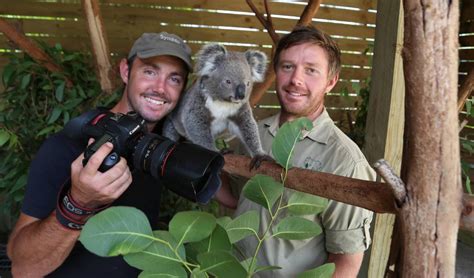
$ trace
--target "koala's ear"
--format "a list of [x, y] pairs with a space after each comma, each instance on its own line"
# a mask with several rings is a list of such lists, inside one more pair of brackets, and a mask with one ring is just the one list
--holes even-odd
[[267, 66], [267, 58], [266, 54], [260, 51], [254, 50], [248, 50], [245, 52], [245, 56], [251, 68], [251, 72], [253, 80], [256, 82], [260, 82], [264, 80], [264, 78]]
[[214, 71], [217, 67], [219, 61], [221, 60], [220, 57], [224, 57], [227, 53], [227, 51], [225, 47], [221, 45], [217, 44], [207, 44], [198, 52], [196, 56], [197, 56], [195, 68], [195, 72], [200, 76], [207, 75]]

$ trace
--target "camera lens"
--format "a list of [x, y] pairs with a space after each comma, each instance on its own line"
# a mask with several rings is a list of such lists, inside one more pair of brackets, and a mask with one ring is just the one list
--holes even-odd
[[201, 203], [207, 203], [219, 188], [221, 183], [219, 175], [224, 163], [224, 159], [220, 154], [191, 143], [182, 143], [178, 144], [171, 140], [155, 134], [147, 134], [141, 138], [137, 145], [133, 155], [134, 166], [139, 169], [150, 174], [155, 178], [162, 181], [169, 189], [182, 196], [191, 200]]

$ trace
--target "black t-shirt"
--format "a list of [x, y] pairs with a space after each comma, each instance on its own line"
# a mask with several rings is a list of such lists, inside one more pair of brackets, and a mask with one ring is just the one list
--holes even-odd
[[[69, 181], [71, 164], [84, 150], [86, 146], [85, 142], [70, 139], [64, 133], [60, 132], [46, 139], [31, 164], [25, 196], [22, 207], [22, 212], [30, 216], [41, 219], [47, 218], [56, 206], [57, 195], [63, 184]], [[78, 241], [70, 254], [64, 263], [47, 277], [138, 277], [139, 271], [126, 263], [121, 256], [108, 258], [100, 257], [87, 251], [82, 244]], [[132, 171], [133, 182], [125, 192], [111, 206], [132, 206], [141, 210], [145, 213], [154, 230], [158, 221], [159, 209], [162, 185], [149, 175], [136, 171]]]

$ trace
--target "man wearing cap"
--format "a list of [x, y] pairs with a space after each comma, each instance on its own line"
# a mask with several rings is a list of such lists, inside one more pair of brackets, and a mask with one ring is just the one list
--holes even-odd
[[[87, 212], [95, 213], [110, 205], [132, 206], [144, 211], [153, 227], [157, 222], [162, 186], [150, 177], [139, 172], [131, 172], [124, 157], [112, 168], [102, 173], [97, 169], [112, 149], [111, 143], [104, 144], [94, 153], [85, 166], [82, 165], [84, 144], [68, 138], [63, 132], [59, 132], [46, 140], [36, 155], [30, 169], [26, 193], [20, 216], [10, 237], [8, 245], [8, 255], [12, 262], [12, 274], [17, 277], [137, 277], [139, 273], [137, 269], [130, 267], [121, 256], [109, 258], [99, 257], [87, 251], [78, 240], [80, 233], [81, 225], [66, 225], [59, 212], [63, 202], [57, 202], [58, 193], [68, 188], [66, 195], [71, 204]], [[127, 58], [120, 62], [120, 75], [125, 85], [121, 100], [110, 110], [115, 113], [137, 112], [146, 120], [149, 131], [153, 131], [158, 123], [174, 109], [185, 86], [188, 73], [192, 70], [190, 49], [177, 35], [162, 33], [146, 33], [136, 40]]]

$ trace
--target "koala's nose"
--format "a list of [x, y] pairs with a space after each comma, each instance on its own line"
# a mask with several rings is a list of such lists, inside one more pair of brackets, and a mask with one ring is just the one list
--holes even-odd
[[237, 86], [236, 91], [236, 98], [240, 100], [244, 99], [245, 95], [246, 87], [244, 84], [241, 84]]

